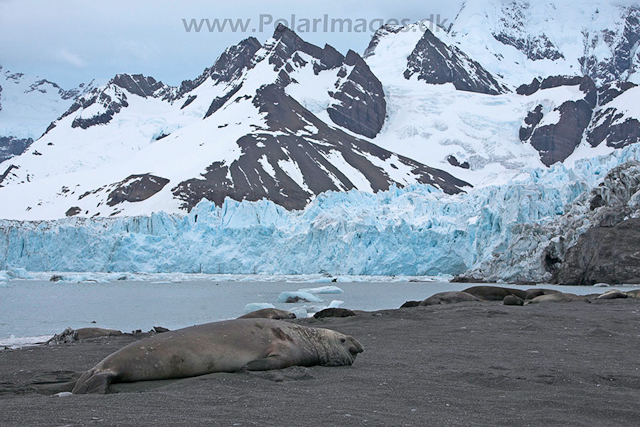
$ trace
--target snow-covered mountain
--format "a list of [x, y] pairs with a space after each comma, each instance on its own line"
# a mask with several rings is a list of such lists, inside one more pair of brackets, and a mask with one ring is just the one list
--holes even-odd
[[[614, 239], [601, 225], [629, 227], [636, 215], [640, 127], [639, 76], [640, 8], [604, 2], [484, 0], [465, 3], [450, 27], [428, 30], [429, 25], [385, 26], [377, 31], [363, 55], [311, 45], [282, 25], [264, 45], [252, 37], [229, 48], [199, 76], [174, 88], [148, 76], [123, 74], [80, 95], [23, 154], [0, 164], [0, 218], [13, 219], [0, 225], [6, 264], [38, 269], [237, 272], [367, 274], [475, 274], [500, 280], [559, 280], [580, 283], [580, 265], [591, 242]], [[60, 246], [68, 247], [73, 256], [49, 256]], [[618, 209], [619, 193], [630, 208]], [[600, 195], [603, 205], [591, 203]], [[168, 255], [158, 261], [158, 250]], [[625, 211], [625, 218], [610, 212]], [[46, 219], [54, 222], [19, 222]]]
[[107, 84], [80, 97], [22, 156], [2, 164], [0, 199], [11, 200], [0, 208], [2, 217], [44, 219], [75, 215], [90, 216], [136, 215], [161, 210], [169, 212], [186, 212], [204, 198], [221, 205], [225, 197], [241, 200], [269, 199], [289, 209], [302, 209], [314, 197], [326, 191], [347, 191], [353, 189], [372, 192], [388, 189], [392, 185], [430, 184], [450, 194], [461, 192], [469, 184], [447, 173], [383, 149], [367, 140], [380, 132], [386, 116], [385, 94], [379, 81], [362, 58], [352, 50], [344, 56], [328, 45], [322, 48], [307, 43], [290, 30], [280, 25], [264, 47], [253, 37], [231, 47], [203, 75], [176, 88], [169, 87], [152, 78], [139, 75], [118, 75]]
[[447, 32], [458, 47], [512, 87], [516, 87], [537, 77], [543, 78], [555, 75], [588, 76], [599, 86], [618, 81], [631, 81], [637, 83], [640, 79], [638, 43], [640, 31], [640, 6], [622, 6], [613, 1], [544, 0], [536, 2], [525, 0], [483, 0], [479, 1], [466, 1]]
[[0, 66], [0, 163], [7, 159], [23, 153], [28, 146], [45, 132], [50, 123], [66, 111], [73, 103], [75, 98], [91, 88], [96, 83], [82, 84], [75, 88], [68, 90], [63, 89], [55, 83], [39, 77], [13, 72]]

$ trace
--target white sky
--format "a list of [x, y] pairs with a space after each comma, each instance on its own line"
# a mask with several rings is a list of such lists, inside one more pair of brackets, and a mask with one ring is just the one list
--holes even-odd
[[[178, 85], [182, 80], [196, 78], [203, 69], [213, 64], [220, 53], [227, 47], [253, 35], [262, 43], [273, 35], [273, 23], [260, 33], [258, 25], [261, 14], [289, 20], [291, 14], [295, 14], [297, 20], [322, 18], [325, 13], [331, 18], [371, 19], [407, 19], [413, 22], [439, 14], [451, 24], [463, 1], [406, 0], [402, 1], [376, 0], [359, 1], [343, 0], [326, 0], [322, 2], [305, 3], [301, 1], [270, 0], [266, 1], [124, 0], [91, 1], [81, 0], [0, 0], [0, 65], [12, 71], [38, 75], [58, 83], [65, 89], [95, 78], [106, 80], [121, 72], [146, 74], [172, 85]], [[327, 43], [344, 53], [350, 48], [362, 54], [373, 33], [329, 33], [319, 32], [298, 33], [305, 40], [321, 46]], [[183, 20], [210, 18], [252, 19], [246, 33], [228, 31], [212, 33], [206, 31], [186, 33]]]

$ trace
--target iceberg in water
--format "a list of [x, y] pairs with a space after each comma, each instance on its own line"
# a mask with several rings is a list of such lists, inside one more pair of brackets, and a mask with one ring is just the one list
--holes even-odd
[[280, 303], [284, 303], [307, 302], [322, 302], [323, 300], [309, 292], [291, 291], [286, 291], [279, 294], [278, 301]]
[[313, 294], [342, 294], [344, 291], [338, 287], [334, 286], [324, 286], [322, 287], [299, 289], [299, 292], [305, 292]]
[[270, 308], [274, 308], [276, 307], [272, 304], [268, 303], [250, 303], [245, 305], [244, 312], [245, 314], [259, 310], [264, 309]]

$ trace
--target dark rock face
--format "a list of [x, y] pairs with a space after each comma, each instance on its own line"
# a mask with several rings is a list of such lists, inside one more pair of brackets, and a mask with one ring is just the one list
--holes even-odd
[[548, 38], [546, 35], [542, 34], [534, 36], [527, 36], [526, 38], [514, 37], [502, 31], [501, 33], [493, 34], [494, 38], [505, 45], [510, 45], [522, 52], [530, 59], [535, 61], [544, 59], [555, 60], [564, 58], [564, 56], [552, 42]]
[[606, 140], [607, 146], [615, 148], [622, 148], [626, 146], [640, 141], [640, 121], [632, 117], [625, 117], [625, 113], [610, 105], [613, 100], [630, 90], [635, 90], [636, 85], [630, 82], [619, 82], [603, 86], [599, 91], [599, 109], [597, 109], [592, 120], [592, 123], [587, 132], [587, 141], [594, 147], [599, 145]]
[[[293, 82], [288, 74], [292, 71], [291, 65], [286, 62], [290, 60], [301, 66], [307, 65], [298, 52], [304, 53], [314, 58], [313, 70], [316, 75], [323, 71], [340, 68], [339, 76], [344, 80], [336, 83], [336, 90], [328, 93], [336, 102], [329, 106], [327, 110], [330, 118], [334, 123], [360, 135], [373, 138], [380, 132], [386, 117], [386, 104], [382, 84], [371, 71], [365, 61], [356, 53], [350, 50], [345, 57], [329, 45], [320, 48], [304, 41], [294, 32], [279, 24], [274, 34], [275, 44], [266, 47], [270, 49], [269, 63], [274, 65], [275, 70], [280, 69], [279, 82], [282, 88]], [[347, 76], [347, 67], [353, 67]]]
[[[579, 59], [582, 69], [582, 74], [588, 76], [600, 83], [606, 83], [626, 80], [634, 68], [633, 59], [637, 52], [635, 47], [640, 39], [640, 10], [637, 6], [625, 7], [625, 14], [622, 31], [607, 30], [601, 33], [585, 34], [584, 47], [584, 55]], [[614, 53], [611, 58], [599, 61], [594, 51], [598, 46], [600, 40], [604, 41], [610, 52]]]
[[562, 267], [555, 279], [556, 283], [580, 285], [592, 285], [603, 282], [612, 284], [633, 283], [640, 283], [640, 248], [638, 244], [640, 240], [640, 219], [629, 219], [621, 222], [613, 227], [593, 227], [580, 237], [577, 244], [568, 251]]
[[458, 159], [454, 156], [450, 154], [447, 158], [447, 160], [452, 166], [459, 167], [463, 169], [470, 169], [470, 165], [467, 161], [460, 163]]
[[526, 32], [527, 23], [529, 19], [529, 2], [505, 2], [502, 7], [503, 16], [498, 24], [496, 31], [493, 35], [495, 39], [504, 44], [512, 46], [525, 54], [529, 59], [534, 61], [546, 59], [553, 60], [564, 58], [557, 48], [548, 38], [545, 34], [531, 35]]
[[[629, 219], [637, 212], [638, 207], [634, 197], [640, 190], [640, 162], [630, 161], [611, 170], [600, 184], [592, 190], [590, 198], [585, 203], [589, 208], [585, 215], [593, 226], [565, 249], [553, 251], [548, 248], [548, 253], [554, 258], [554, 262], [550, 263], [547, 270], [552, 273], [554, 282], [579, 285], [592, 285], [599, 282], [614, 284], [627, 283], [638, 283], [640, 279], [640, 247], [637, 240], [640, 236], [640, 220], [635, 218]], [[579, 224], [584, 224], [584, 218], [579, 218]]]
[[486, 70], [478, 63], [474, 61], [458, 48], [454, 46], [447, 46], [428, 30], [427, 30], [408, 58], [407, 67], [403, 76], [408, 79], [417, 74], [419, 80], [423, 80], [429, 84], [438, 84], [453, 83], [456, 89], [461, 90], [495, 95], [508, 92], [507, 88], [502, 85]]
[[81, 99], [76, 102], [65, 115], [70, 114], [82, 108], [87, 108], [96, 103], [101, 104], [104, 108], [103, 112], [87, 119], [79, 117], [75, 118], [72, 123], [72, 128], [79, 128], [86, 129], [93, 126], [107, 124], [112, 120], [114, 116], [129, 105], [127, 99], [126, 94], [116, 87], [113, 96], [109, 95], [105, 90], [98, 93], [88, 99]]
[[169, 183], [167, 179], [149, 174], [142, 175], [131, 175], [121, 182], [117, 184], [116, 188], [110, 192], [107, 202], [107, 206], [114, 206], [123, 202], [137, 202], [145, 200], [151, 197], [157, 193]]
[[631, 82], [613, 82], [603, 86], [598, 89], [598, 105], [603, 106], [607, 104], [628, 90], [633, 88], [637, 86], [637, 85]]
[[153, 77], [148, 77], [138, 74], [134, 75], [124, 74], [118, 74], [110, 81], [115, 85], [127, 90], [129, 93], [137, 95], [144, 98], [149, 97], [162, 97], [168, 88], [161, 82], [156, 81]]
[[79, 214], [80, 212], [81, 214], [81, 209], [78, 207], [71, 207], [65, 212], [66, 217], [71, 217]]
[[19, 167], [14, 165], [9, 165], [7, 169], [0, 175], [0, 187], [2, 187], [2, 182], [10, 175], [14, 175], [15, 177], [15, 174], [12, 174], [12, 170], [16, 170], [20, 168]]
[[542, 111], [543, 105], [539, 105], [532, 111], [530, 111], [524, 121], [526, 126], [522, 126], [519, 132], [519, 136], [521, 141], [526, 141], [532, 136], [533, 132], [538, 125], [541, 121], [544, 115]]
[[399, 26], [385, 25], [377, 30], [370, 42], [363, 55], [364, 58], [367, 58], [371, 56], [375, 55], [375, 50], [379, 43], [382, 38], [389, 34], [396, 34], [400, 32], [403, 27]]
[[[255, 65], [252, 60], [256, 52], [262, 47], [257, 39], [251, 37], [242, 41], [238, 44], [227, 48], [220, 56], [212, 67], [205, 69], [200, 76], [193, 80], [187, 80], [183, 81], [175, 94], [168, 95], [167, 98], [171, 101], [182, 98], [210, 78], [217, 82], [230, 82], [240, 77], [245, 70], [250, 69]], [[187, 106], [187, 102], [184, 103], [183, 108]]]
[[329, 116], [333, 122], [363, 136], [373, 138], [381, 131], [386, 115], [386, 104], [382, 84], [373, 74], [363, 59], [350, 49], [344, 61], [345, 65], [354, 67], [343, 85], [331, 96], [339, 102], [328, 108]]
[[[371, 156], [387, 161], [393, 154], [375, 145], [359, 139], [327, 125], [286, 94], [278, 84], [272, 84], [259, 89], [251, 102], [265, 115], [268, 129], [257, 129], [252, 133], [240, 138], [237, 142], [242, 152], [241, 157], [230, 165], [219, 161], [212, 164], [202, 176], [182, 182], [172, 189], [174, 196], [183, 201], [183, 208], [190, 209], [203, 198], [213, 201], [216, 205], [221, 205], [227, 196], [235, 200], [247, 200], [254, 201], [266, 198], [288, 209], [303, 209], [313, 196], [328, 191], [346, 191], [356, 188], [346, 175], [327, 159], [337, 154], [353, 168], [357, 169], [368, 181], [373, 191], [387, 190], [394, 181], [381, 169], [370, 161]], [[470, 185], [442, 171], [431, 168], [404, 157], [398, 155], [398, 167], [408, 167], [420, 182], [436, 186], [451, 194], [462, 192], [461, 187]], [[303, 181], [298, 183], [284, 170], [295, 164]], [[304, 129], [310, 125], [318, 129], [312, 133]]]
[[1, 163], [13, 157], [18, 156], [25, 152], [28, 147], [33, 143], [33, 139], [30, 138], [24, 139], [9, 137], [0, 136], [0, 163]]
[[533, 82], [529, 85], [518, 87], [518, 93], [530, 95], [539, 90], [549, 89], [564, 86], [578, 86], [584, 94], [584, 98], [577, 101], [566, 101], [554, 110], [554, 114], [559, 114], [559, 120], [554, 123], [540, 126], [544, 118], [542, 106], [538, 105], [533, 111], [529, 112], [519, 133], [521, 141], [530, 143], [535, 149], [539, 151], [542, 162], [548, 167], [557, 162], [562, 162], [573, 153], [576, 148], [581, 142], [585, 131], [589, 125], [597, 100], [597, 94], [594, 82], [589, 77], [575, 77], [555, 76], [544, 79], [538, 83]]
[[114, 116], [129, 105], [126, 92], [140, 96], [144, 98], [150, 97], [159, 98], [166, 97], [173, 89], [151, 77], [140, 75], [117, 74], [105, 87], [94, 89], [77, 99], [67, 111], [47, 128], [45, 134], [55, 128], [58, 121], [80, 110], [85, 109], [97, 103], [101, 105], [102, 112], [91, 117], [87, 118], [76, 117], [72, 123], [72, 127], [86, 129], [93, 126], [106, 124], [110, 123]]
[[640, 141], [640, 121], [634, 118], [627, 118], [620, 122], [620, 120], [624, 118], [624, 114], [613, 108], [598, 111], [594, 117], [593, 123], [595, 123], [594, 127], [590, 128], [587, 134], [587, 140], [593, 147], [597, 146], [606, 140], [609, 147], [618, 148], [622, 148], [628, 145], [636, 143]]
[[591, 118], [592, 108], [584, 101], [567, 101], [557, 109], [560, 114], [560, 118], [559, 122], [553, 125], [549, 125], [536, 128], [531, 135], [530, 142], [533, 147], [540, 152], [541, 161], [548, 167], [557, 162], [562, 162], [573, 153], [575, 149], [581, 142], [583, 133], [589, 124]]
[[209, 117], [216, 112], [236, 94], [242, 87], [242, 83], [240, 83], [231, 87], [225, 95], [218, 97], [213, 100], [204, 118]]

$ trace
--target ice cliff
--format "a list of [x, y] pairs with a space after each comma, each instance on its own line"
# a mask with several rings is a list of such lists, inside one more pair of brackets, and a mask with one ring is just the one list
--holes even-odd
[[634, 145], [604, 156], [524, 172], [506, 184], [475, 189], [467, 194], [448, 196], [429, 185], [416, 185], [372, 194], [357, 191], [322, 193], [303, 211], [289, 211], [269, 201], [239, 202], [227, 199], [220, 208], [203, 200], [187, 216], [159, 213], [141, 217], [105, 218], [73, 218], [51, 221], [0, 221], [0, 269], [22, 267], [32, 271], [93, 271], [299, 274], [412, 275], [461, 274], [470, 270], [498, 280], [548, 280], [552, 276], [545, 268], [545, 252], [571, 214], [581, 220], [569, 223], [574, 229], [573, 241], [588, 229], [594, 216], [583, 214], [593, 196], [592, 191], [613, 168], [640, 159], [640, 148]]

